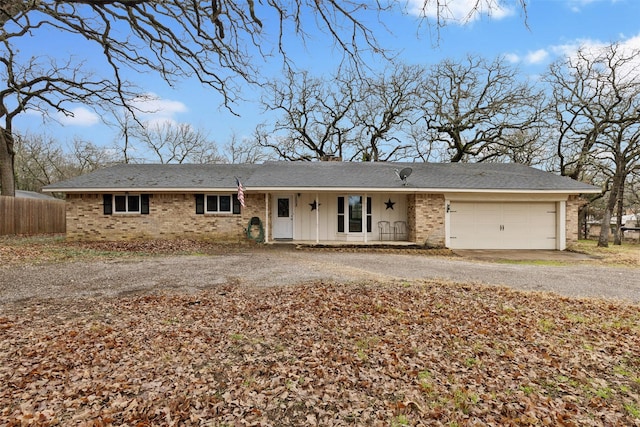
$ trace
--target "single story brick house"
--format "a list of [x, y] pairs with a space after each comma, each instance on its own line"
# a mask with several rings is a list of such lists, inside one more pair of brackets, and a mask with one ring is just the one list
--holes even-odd
[[[564, 250], [567, 244], [578, 239], [578, 211], [581, 194], [601, 192], [599, 188], [522, 165], [492, 163], [466, 164], [334, 162], [268, 162], [261, 164], [123, 164], [106, 168], [66, 181], [47, 186], [44, 191], [65, 193], [67, 209], [67, 238], [73, 240], [108, 240], [154, 238], [190, 238], [232, 240], [248, 238], [269, 242], [284, 240], [309, 243], [356, 242], [363, 244], [378, 244], [389, 241], [400, 241], [435, 247], [493, 249], [547, 249]], [[242, 186], [243, 206], [239, 198], [238, 181]]]

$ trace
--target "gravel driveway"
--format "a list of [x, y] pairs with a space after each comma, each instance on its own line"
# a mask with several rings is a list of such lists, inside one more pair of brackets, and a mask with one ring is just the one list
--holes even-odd
[[425, 255], [356, 252], [308, 251], [287, 249], [206, 256], [166, 256], [124, 260], [61, 263], [7, 268], [0, 272], [0, 305], [34, 299], [110, 296], [158, 290], [176, 290], [191, 292], [217, 285], [232, 283], [253, 286], [285, 285], [317, 280], [346, 282], [356, 280], [397, 280], [410, 281], [432, 279], [507, 286], [528, 291], [549, 291], [572, 297], [590, 297], [619, 299], [640, 304], [640, 277], [638, 269], [599, 267], [577, 263], [571, 266], [545, 266], [521, 264], [507, 264]]

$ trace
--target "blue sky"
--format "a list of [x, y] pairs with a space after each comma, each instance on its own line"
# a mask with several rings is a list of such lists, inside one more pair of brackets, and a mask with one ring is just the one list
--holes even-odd
[[[387, 29], [378, 28], [377, 36], [382, 46], [399, 51], [399, 60], [429, 66], [445, 58], [461, 58], [469, 54], [477, 54], [489, 59], [500, 56], [517, 65], [524, 76], [536, 76], [544, 72], [549, 63], [576, 50], [578, 46], [608, 44], [615, 41], [640, 50], [640, 0], [528, 0], [527, 21], [515, 0], [485, 0], [497, 7], [483, 9], [485, 13], [469, 16], [469, 3], [475, 0], [450, 0], [452, 19], [436, 36], [435, 29], [419, 19], [413, 3], [421, 0], [407, 1], [404, 14], [400, 10], [383, 17]], [[232, 114], [221, 106], [222, 99], [214, 90], [205, 88], [195, 81], [182, 81], [175, 87], [169, 87], [157, 76], [129, 74], [129, 77], [147, 92], [157, 96], [154, 107], [159, 113], [145, 118], [151, 120], [168, 120], [189, 124], [208, 133], [210, 138], [223, 146], [232, 134], [242, 137], [249, 136], [257, 124], [271, 119], [263, 113], [258, 101], [260, 92], [254, 87], [246, 89], [244, 96], [248, 99], [233, 106], [239, 117]], [[107, 147], [116, 143], [116, 132], [103, 124], [99, 116], [85, 107], [77, 105], [74, 118], [60, 118], [60, 122], [44, 122], [38, 114], [25, 114], [14, 121], [15, 131], [50, 136], [62, 143], [67, 143], [77, 138]], [[332, 72], [335, 65], [335, 52], [333, 46], [325, 44], [326, 35], [312, 33], [306, 48], [296, 47], [291, 52], [297, 66], [318, 75]], [[70, 54], [84, 53], [78, 39], [69, 35], [49, 33], [44, 40], [41, 34], [27, 41], [33, 45], [22, 48], [24, 52], [48, 50], [61, 59]], [[277, 77], [279, 70], [278, 65], [264, 64], [263, 71]], [[87, 50], [89, 64], [98, 52]], [[264, 30], [269, 31], [267, 20]]]

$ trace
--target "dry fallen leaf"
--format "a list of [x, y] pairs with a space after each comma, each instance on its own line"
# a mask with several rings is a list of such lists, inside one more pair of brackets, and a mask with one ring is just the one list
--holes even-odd
[[432, 282], [409, 284], [401, 283], [312, 283], [278, 288], [252, 289], [237, 286], [217, 287], [196, 295], [166, 294], [100, 299], [30, 303], [0, 316], [0, 425], [80, 425], [93, 426], [138, 425], [454, 425], [521, 425], [640, 426], [640, 309], [636, 306], [521, 293], [500, 288]]

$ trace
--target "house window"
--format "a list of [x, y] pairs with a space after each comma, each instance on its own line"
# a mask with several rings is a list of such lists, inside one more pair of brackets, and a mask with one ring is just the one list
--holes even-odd
[[231, 195], [206, 195], [206, 213], [232, 213]]
[[290, 213], [289, 198], [278, 198], [277, 203], [277, 216], [280, 218], [288, 218], [290, 217]]
[[349, 218], [348, 216], [349, 224], [348, 229], [350, 233], [355, 232], [362, 232], [362, 196], [348, 196], [348, 208]]
[[140, 195], [114, 195], [114, 203], [115, 213], [140, 213]]
[[[351, 195], [346, 197], [342, 196], [338, 197], [338, 232], [344, 232], [347, 228], [349, 233], [358, 233], [363, 231], [363, 218], [365, 221], [367, 232], [372, 232], [372, 218], [371, 197], [366, 197], [366, 215], [363, 215], [363, 196], [357, 195]], [[348, 215], [344, 214], [348, 211]]]
[[133, 195], [127, 194], [118, 194], [114, 195], [110, 194], [103, 194], [103, 209], [105, 215], [110, 215], [114, 213], [119, 214], [125, 214], [129, 213], [138, 214], [149, 214], [149, 203], [150, 195], [148, 194]]
[[232, 214], [241, 214], [241, 205], [237, 198], [237, 195], [212, 195], [196, 194], [196, 214], [200, 214], [209, 213], [213, 214], [217, 213]]

